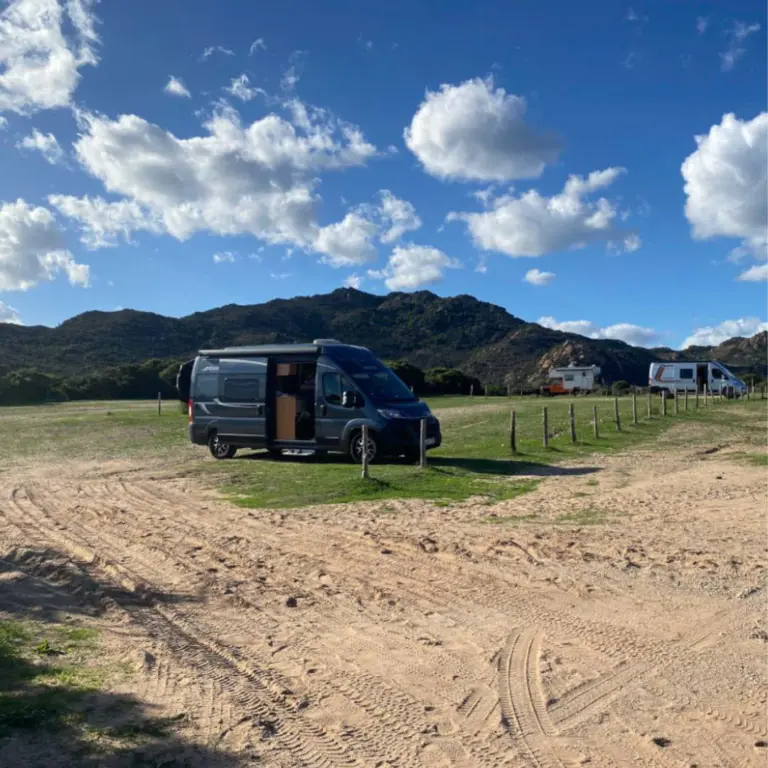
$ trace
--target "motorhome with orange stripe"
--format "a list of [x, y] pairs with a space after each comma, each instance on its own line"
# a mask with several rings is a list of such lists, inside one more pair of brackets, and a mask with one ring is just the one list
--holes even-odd
[[651, 392], [660, 394], [665, 393], [671, 396], [685, 392], [703, 392], [705, 387], [712, 393], [718, 393], [731, 397], [738, 394], [744, 394], [747, 390], [746, 384], [732, 373], [723, 365], [715, 361], [700, 362], [682, 361], [654, 362], [650, 364], [649, 375], [649, 385]]

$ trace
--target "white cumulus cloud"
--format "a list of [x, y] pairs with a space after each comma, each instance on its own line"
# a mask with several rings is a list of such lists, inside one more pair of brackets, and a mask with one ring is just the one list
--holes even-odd
[[206, 47], [203, 51], [200, 58], [202, 61], [206, 61], [214, 55], [214, 54], [219, 53], [226, 56], [235, 56], [234, 51], [220, 45]]
[[628, 323], [619, 323], [608, 326], [602, 327], [588, 320], [562, 321], [557, 321], [555, 317], [545, 316], [538, 319], [538, 324], [551, 329], [577, 334], [594, 339], [613, 339], [623, 341], [634, 346], [650, 347], [658, 344], [662, 335], [653, 329]]
[[0, 116], [0, 131], [5, 130], [7, 129], [8, 125], [8, 120], [4, 117]]
[[737, 277], [737, 280], [745, 282], [755, 282], [768, 281], [768, 263], [764, 264], [754, 265], [746, 270]]
[[556, 138], [538, 133], [524, 122], [526, 104], [523, 98], [505, 92], [504, 88], [495, 88], [492, 80], [475, 78], [457, 85], [443, 84], [438, 92], [428, 92], [404, 134], [406, 145], [421, 162], [427, 172], [437, 177], [468, 180], [495, 181], [539, 177], [546, 164], [556, 161], [560, 146]]
[[423, 286], [435, 283], [442, 279], [445, 269], [461, 267], [461, 263], [457, 260], [448, 256], [438, 248], [409, 244], [395, 247], [384, 269], [368, 271], [369, 276], [378, 279], [383, 279], [387, 288], [394, 291], [414, 290]]
[[683, 341], [682, 349], [692, 346], [715, 346], [729, 339], [736, 337], [750, 337], [768, 329], [768, 324], [756, 317], [748, 317], [724, 321], [717, 325], [704, 327], [695, 329], [693, 333]]
[[768, 236], [768, 112], [763, 112], [751, 120], [741, 120], [732, 114], [725, 114], [720, 123], [712, 126], [707, 134], [694, 137], [698, 148], [684, 160], [681, 169], [686, 197], [685, 214], [692, 227], [692, 236], [697, 239], [708, 239], [720, 236], [740, 239], [742, 251], [750, 251], [760, 258], [765, 258]]
[[423, 223], [417, 214], [413, 205], [409, 202], [398, 198], [388, 190], [380, 190], [380, 199], [379, 212], [385, 228], [379, 237], [383, 243], [389, 243], [399, 239], [406, 232], [419, 229]]
[[[552, 252], [580, 248], [597, 241], [614, 242], [617, 237], [627, 237], [613, 227], [617, 212], [617, 206], [602, 196], [594, 202], [586, 200], [587, 196], [613, 183], [624, 170], [620, 167], [591, 172], [586, 178], [570, 176], [561, 192], [549, 198], [544, 197], [534, 190], [530, 190], [519, 196], [505, 195], [493, 201], [490, 209], [479, 213], [450, 213], [447, 220], [465, 220], [476, 247], [501, 252], [513, 257], [536, 257]], [[630, 250], [636, 243], [631, 238], [628, 244]]]
[[57, 273], [64, 272], [72, 285], [88, 286], [90, 268], [86, 265], [76, 263], [72, 255], [66, 248], [63, 236], [56, 224], [53, 214], [46, 208], [29, 204], [19, 198], [16, 202], [0, 203], [0, 291], [26, 290], [43, 281], [54, 279]]
[[231, 263], [235, 262], [236, 258], [236, 253], [229, 251], [225, 251], [221, 252], [213, 253], [213, 263]]
[[[222, 235], [251, 234], [271, 244], [288, 244], [310, 249], [322, 233], [315, 216], [321, 199], [315, 192], [318, 173], [362, 165], [376, 152], [357, 129], [322, 110], [309, 111], [307, 124], [300, 127], [274, 113], [244, 126], [235, 110], [224, 106], [204, 124], [205, 134], [183, 139], [135, 115], [123, 115], [114, 120], [101, 115], [81, 114], [81, 135], [74, 144], [75, 154], [85, 170], [131, 207], [121, 210], [86, 204], [77, 209], [71, 201], [60, 210], [83, 224], [87, 241], [98, 231], [127, 234], [127, 225], [134, 221], [135, 228], [166, 232], [181, 241], [202, 231]], [[112, 214], [126, 227], [103, 223]], [[348, 248], [348, 244], [340, 243], [336, 249]]]
[[33, 128], [33, 134], [26, 136], [17, 144], [17, 148], [40, 152], [47, 162], [53, 165], [56, 165], [64, 160], [64, 153], [57, 140], [53, 134], [44, 134]]
[[346, 278], [343, 282], [344, 286], [359, 290], [362, 286], [365, 278], [363, 276], [353, 273]]
[[256, 38], [251, 44], [249, 48], [249, 55], [253, 55], [255, 53], [260, 50], [266, 50], [267, 47], [263, 38]]
[[131, 235], [134, 231], [143, 230], [157, 233], [162, 231], [159, 221], [153, 217], [133, 200], [123, 200], [109, 202], [98, 196], [91, 198], [87, 196], [81, 198], [65, 195], [50, 195], [47, 201], [64, 216], [77, 222], [81, 230], [81, 240], [89, 249], [94, 250], [99, 248], [116, 246], [121, 236], [125, 242], [131, 242]]
[[319, 230], [313, 245], [314, 250], [324, 254], [323, 261], [334, 267], [353, 266], [376, 260], [377, 252], [372, 240], [378, 233], [377, 225], [356, 212], [349, 212], [342, 221], [324, 227]]
[[11, 111], [25, 115], [41, 110], [69, 106], [80, 78], [80, 68], [98, 63], [95, 48], [99, 41], [92, 12], [93, 0], [12, 0], [0, 14], [0, 111]]
[[0, 323], [5, 323], [19, 325], [24, 325], [17, 310], [3, 301], [0, 301]]
[[249, 77], [244, 73], [238, 77], [231, 80], [230, 86], [224, 89], [227, 92], [233, 96], [245, 102], [249, 101], [259, 94], [265, 93], [262, 89], [250, 87]]
[[734, 21], [730, 29], [727, 34], [728, 45], [725, 51], [719, 54], [721, 61], [721, 71], [731, 71], [737, 62], [742, 58], [746, 51], [744, 44], [745, 40], [751, 35], [757, 33], [760, 29], [760, 24], [750, 24], [740, 21]]
[[191, 94], [180, 78], [170, 75], [167, 83], [164, 88], [164, 92], [170, 95], [185, 98], [190, 98]]
[[539, 269], [536, 268], [526, 271], [524, 281], [536, 286], [547, 286], [554, 280], [556, 276], [554, 272], [540, 271]]

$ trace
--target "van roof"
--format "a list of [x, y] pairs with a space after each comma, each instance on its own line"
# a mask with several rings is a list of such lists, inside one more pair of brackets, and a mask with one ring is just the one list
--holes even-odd
[[337, 342], [325, 343], [296, 343], [261, 345], [235, 346], [216, 349], [208, 349], [200, 350], [198, 354], [202, 356], [223, 357], [269, 355], [292, 354], [323, 354], [326, 347], [348, 347], [352, 346]]
[[651, 362], [652, 365], [676, 365], [680, 366], [693, 365], [704, 365], [713, 364], [725, 368], [726, 366], [718, 361], [712, 360], [707, 361], [699, 360], [700, 361], [692, 360], [660, 360]]

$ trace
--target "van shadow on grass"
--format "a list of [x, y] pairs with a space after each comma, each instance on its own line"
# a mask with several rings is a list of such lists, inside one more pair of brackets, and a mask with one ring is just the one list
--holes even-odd
[[428, 459], [430, 466], [445, 467], [454, 467], [478, 474], [507, 475], [521, 475], [542, 477], [557, 476], [581, 476], [593, 474], [600, 471], [600, 467], [566, 467], [529, 462], [510, 459], [489, 459], [434, 456]]
[[102, 647], [94, 617], [103, 612], [105, 596], [124, 604], [130, 596], [72, 566], [65, 554], [51, 550], [18, 550], [3, 554], [0, 563], [0, 766], [35, 766], [99, 768], [133, 768], [137, 766], [188, 766], [194, 768], [232, 768], [243, 763], [237, 756], [190, 742], [183, 737], [187, 714], [179, 711], [168, 717], [158, 717], [149, 704], [133, 696], [109, 691], [111, 681], [126, 679], [132, 672], [123, 660], [112, 663]]

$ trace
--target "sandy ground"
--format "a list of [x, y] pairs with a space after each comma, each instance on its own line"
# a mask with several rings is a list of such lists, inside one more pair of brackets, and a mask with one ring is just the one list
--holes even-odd
[[[384, 502], [272, 512], [237, 508], [162, 465], [61, 463], [27, 468], [0, 477], [1, 609], [28, 589], [41, 606], [82, 602], [99, 606], [92, 619], [104, 630], [108, 651], [132, 661], [136, 673], [126, 685], [158, 713], [184, 715], [179, 734], [189, 746], [183, 765], [214, 765], [213, 754], [230, 755], [226, 764], [275, 767], [400, 766], [491, 768], [499, 766], [763, 766], [768, 761], [766, 579], [766, 471], [728, 458], [738, 447], [696, 442], [679, 448], [680, 429], [696, 429], [688, 425], [670, 430], [670, 445], [553, 469], [530, 495], [493, 506], [468, 503], [445, 507], [425, 502]], [[68, 764], [64, 757], [42, 752], [40, 765]], [[567, 524], [555, 519], [569, 513], [594, 524]]]

